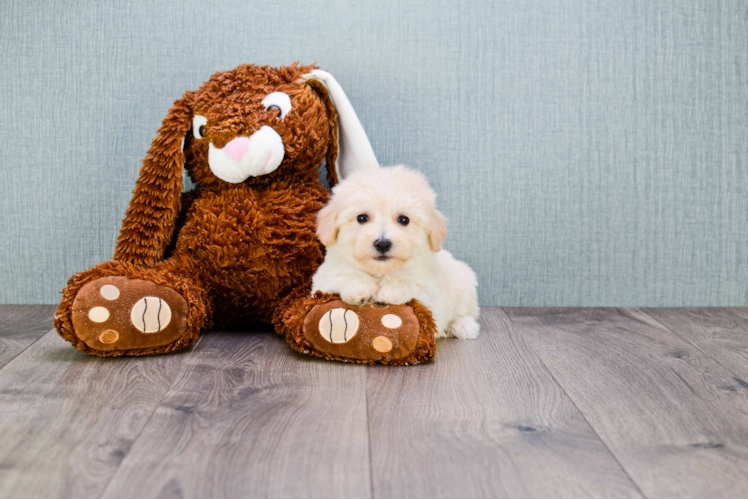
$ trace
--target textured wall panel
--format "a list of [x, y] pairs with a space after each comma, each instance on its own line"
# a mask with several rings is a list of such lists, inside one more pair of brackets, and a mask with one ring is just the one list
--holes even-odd
[[406, 163], [425, 171], [439, 194], [439, 204], [452, 223], [447, 248], [473, 265], [480, 277], [482, 305], [636, 305], [641, 306], [746, 305], [748, 286], [748, 6], [745, 1], [633, 1], [576, 0], [465, 2], [462, 7], [451, 1], [390, 2], [164, 1], [155, 2], [17, 1], [0, 2], [0, 296], [0, 303], [56, 302], [69, 274], [110, 258], [141, 160], [167, 109], [186, 89], [195, 88], [211, 74], [247, 62], [278, 65], [297, 60], [320, 63], [340, 80], [358, 111], [383, 164]]

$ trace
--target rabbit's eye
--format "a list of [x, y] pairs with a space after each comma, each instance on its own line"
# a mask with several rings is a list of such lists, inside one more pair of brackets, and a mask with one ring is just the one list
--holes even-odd
[[267, 95], [261, 102], [265, 108], [266, 112], [268, 112], [274, 109], [279, 111], [278, 118], [282, 119], [291, 111], [292, 107], [290, 98], [286, 93], [280, 92], [274, 92]]
[[200, 115], [196, 115], [193, 119], [193, 136], [197, 139], [202, 139], [205, 134], [205, 127], [207, 124], [207, 118]]

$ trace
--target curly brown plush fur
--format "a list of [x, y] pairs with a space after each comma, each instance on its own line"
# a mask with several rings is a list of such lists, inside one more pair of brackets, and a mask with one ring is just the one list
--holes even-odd
[[[326, 160], [329, 185], [337, 183], [335, 167], [337, 152], [337, 114], [324, 86], [316, 81], [301, 82], [301, 77], [316, 67], [296, 65], [278, 68], [243, 65], [231, 71], [214, 74], [199, 90], [186, 92], [169, 110], [144, 160], [118, 240], [113, 260], [74, 275], [68, 282], [54, 320], [59, 334], [81, 351], [101, 356], [142, 355], [164, 353], [191, 346], [206, 327], [272, 321], [297, 349], [291, 330], [306, 311], [312, 275], [322, 261], [324, 249], [315, 233], [316, 214], [330, 198], [326, 189], [318, 183], [318, 167]], [[265, 125], [271, 127], [283, 140], [285, 156], [276, 170], [232, 185], [213, 174], [208, 163], [209, 143], [220, 149], [237, 136], [250, 136]], [[261, 100], [274, 91], [288, 94], [293, 108], [283, 119], [276, 108], [265, 109]], [[416, 348], [418, 360], [433, 356], [433, 334]], [[192, 134], [194, 115], [206, 116], [207, 123], [200, 139]], [[415, 303], [412, 308], [426, 329], [433, 324], [427, 311]], [[182, 193], [183, 168], [198, 187], [187, 193]], [[171, 337], [158, 338], [166, 328], [171, 328]], [[103, 292], [118, 289], [115, 299]], [[139, 302], [143, 313], [134, 313]]]

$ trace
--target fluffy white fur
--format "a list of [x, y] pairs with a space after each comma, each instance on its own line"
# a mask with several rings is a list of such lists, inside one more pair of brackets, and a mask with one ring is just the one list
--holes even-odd
[[[325, 259], [313, 278], [313, 291], [340, 294], [343, 301], [356, 305], [370, 303], [403, 304], [414, 298], [431, 310], [438, 330], [438, 337], [454, 336], [463, 339], [475, 339], [479, 333], [476, 276], [467, 264], [457, 260], [441, 246], [446, 236], [446, 220], [434, 205], [436, 196], [423, 175], [403, 166], [396, 166], [354, 173], [335, 187], [330, 203], [318, 213], [317, 233], [327, 250]], [[390, 240], [392, 247], [383, 253], [373, 245], [380, 239]], [[403, 215], [410, 221], [406, 226], [397, 220]], [[357, 220], [359, 215], [367, 215], [368, 221], [361, 223]]]

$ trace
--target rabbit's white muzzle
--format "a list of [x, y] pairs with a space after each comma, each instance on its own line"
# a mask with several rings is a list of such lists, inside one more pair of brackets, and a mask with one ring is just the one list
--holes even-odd
[[268, 126], [264, 126], [249, 137], [243, 136], [236, 137], [222, 148], [217, 148], [210, 142], [209, 147], [209, 166], [214, 175], [224, 181], [231, 183], [241, 183], [249, 177], [255, 177], [267, 174], [276, 170], [283, 160], [285, 151], [282, 139], [274, 129]]

